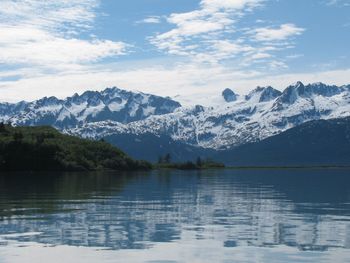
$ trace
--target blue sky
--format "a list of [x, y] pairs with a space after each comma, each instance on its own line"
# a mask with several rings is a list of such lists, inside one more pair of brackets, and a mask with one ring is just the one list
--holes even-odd
[[244, 94], [258, 85], [272, 85], [280, 89], [296, 81], [313, 82], [321, 81], [331, 84], [350, 84], [350, 0], [151, 0], [130, 0], [126, 1], [106, 0], [57, 0], [53, 1], [29, 0], [1, 0], [0, 5], [0, 101], [32, 100], [44, 96], [54, 95], [62, 97], [89, 89], [101, 90], [109, 86], [173, 96], [179, 94], [183, 96], [194, 96], [217, 93], [228, 87]]

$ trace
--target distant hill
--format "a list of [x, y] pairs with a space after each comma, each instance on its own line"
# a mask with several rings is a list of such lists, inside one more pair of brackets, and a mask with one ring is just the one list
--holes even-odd
[[119, 149], [103, 141], [94, 141], [82, 139], [72, 136], [62, 134], [53, 128], [44, 126], [36, 127], [12, 127], [4, 124], [0, 124], [0, 171], [36, 170], [56, 171], [105, 170], [126, 170], [149, 169], [151, 165], [142, 161], [136, 161], [132, 159]]
[[222, 161], [228, 165], [241, 166], [303, 166], [320, 165], [324, 166], [331, 165], [350, 165], [350, 118], [311, 121], [286, 131], [280, 134], [261, 141], [240, 146], [231, 150], [223, 151], [217, 154], [215, 159]]
[[171, 158], [173, 162], [177, 162], [194, 161], [199, 157], [204, 158], [210, 157], [216, 153], [216, 151], [211, 149], [207, 149], [186, 144], [179, 141], [174, 140], [168, 136], [163, 135], [157, 136], [150, 133], [136, 135], [134, 134], [115, 134], [105, 137], [104, 139], [114, 145], [121, 149], [134, 158], [148, 161], [153, 162], [157, 162], [159, 157], [170, 153]]

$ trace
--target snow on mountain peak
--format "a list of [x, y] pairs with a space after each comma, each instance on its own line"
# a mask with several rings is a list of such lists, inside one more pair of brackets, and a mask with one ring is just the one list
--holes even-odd
[[262, 87], [258, 86], [257, 88], [252, 91], [247, 95], [245, 96], [246, 100], [253, 101], [257, 103], [260, 102], [265, 102], [270, 101], [275, 99], [282, 94], [281, 92], [275, 89], [270, 86], [266, 87]]
[[86, 91], [80, 95], [76, 94], [61, 101], [55, 97], [45, 97], [36, 101], [22, 103], [20, 108], [14, 104], [2, 105], [0, 112], [0, 121], [6, 121], [11, 120], [14, 125], [51, 125], [59, 128], [74, 127], [86, 122], [93, 122], [107, 120], [111, 120], [126, 123], [141, 120], [151, 115], [155, 115], [171, 113], [177, 108], [182, 107], [179, 103], [170, 99], [148, 94], [131, 92], [114, 87], [108, 88], [100, 92], [96, 91]]
[[325, 83], [317, 82], [319, 83], [315, 83], [307, 85], [306, 87], [309, 94], [324, 96], [329, 97], [340, 94], [340, 93], [344, 91], [344, 88], [333, 85], [332, 86], [324, 84]]
[[299, 88], [304, 87], [304, 84], [300, 81], [298, 81], [294, 84], [295, 88]]
[[[249, 142], [257, 141], [279, 133], [310, 120], [325, 119], [350, 116], [350, 90], [348, 89], [318, 84], [305, 85], [299, 82], [288, 87], [282, 92], [269, 87], [259, 87], [252, 91], [243, 99], [220, 105], [209, 107], [193, 106], [188, 108], [182, 107], [171, 113], [162, 115], [154, 115], [142, 120], [128, 123], [121, 127], [119, 123], [103, 123], [98, 132], [89, 123], [80, 128], [74, 129], [74, 134], [96, 138], [114, 134], [142, 134], [149, 133], [159, 136], [166, 135], [177, 141], [191, 145], [217, 149], [225, 149], [233, 147]], [[333, 92], [334, 96], [329, 96], [329, 91]]]
[[80, 95], [76, 94], [64, 100], [51, 97], [32, 102], [25, 102], [14, 104], [4, 103], [0, 104], [0, 121], [10, 121], [16, 125], [52, 125], [68, 133], [91, 138], [100, 138], [113, 134], [132, 134], [136, 135], [148, 133], [158, 136], [165, 135], [186, 144], [208, 148], [222, 149], [232, 147], [266, 138], [311, 120], [336, 118], [350, 116], [350, 86], [331, 86], [321, 83], [316, 83], [305, 85], [300, 81], [281, 92], [271, 87], [258, 87], [245, 96], [240, 97], [228, 88], [222, 94], [216, 93], [217, 97], [213, 96], [206, 100], [216, 102], [212, 106], [204, 107], [196, 104], [186, 107], [181, 106], [176, 100], [138, 92], [137, 93], [119, 89], [115, 87], [106, 89], [100, 92], [94, 91], [88, 91]]

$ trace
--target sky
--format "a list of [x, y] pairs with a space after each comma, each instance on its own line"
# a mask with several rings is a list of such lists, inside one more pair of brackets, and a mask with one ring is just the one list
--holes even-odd
[[341, 85], [350, 83], [350, 0], [127, 0], [0, 0], [0, 101], [16, 102], [22, 100], [33, 100], [46, 96], [56, 96], [61, 98], [88, 90], [100, 90], [115, 86], [128, 90], [135, 90], [164, 96], [197, 98], [219, 93], [227, 87], [241, 94], [245, 94], [256, 87], [270, 85], [281, 90], [298, 80], [306, 83], [317, 82]]

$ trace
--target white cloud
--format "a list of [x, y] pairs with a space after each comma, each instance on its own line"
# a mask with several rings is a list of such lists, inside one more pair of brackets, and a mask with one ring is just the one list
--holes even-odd
[[201, 2], [201, 6], [206, 9], [213, 10], [227, 9], [228, 10], [234, 10], [246, 8], [250, 8], [255, 7], [259, 5], [264, 1], [260, 0], [213, 0], [202, 0]]
[[289, 59], [296, 59], [300, 58], [304, 56], [303, 54], [290, 54], [292, 55], [287, 55], [286, 58]]
[[215, 50], [222, 54], [228, 56], [226, 55], [233, 54], [237, 54], [243, 52], [247, 52], [254, 51], [254, 48], [250, 47], [251, 46], [246, 46], [236, 43], [232, 42], [228, 40], [220, 40], [216, 41], [213, 41], [213, 44], [212, 44]]
[[75, 64], [98, 61], [100, 59], [105, 57], [124, 54], [126, 46], [124, 43], [105, 40], [83, 40], [75, 38], [65, 38], [57, 36], [49, 32], [33, 27], [4, 26], [0, 28], [0, 63], [11, 64], [21, 64], [45, 66], [49, 68], [55, 68], [59, 65], [64, 64]]
[[273, 70], [278, 69], [284, 69], [288, 68], [287, 64], [286, 63], [282, 61], [273, 60], [268, 63], [269, 67]]
[[[272, 64], [276, 64], [278, 59], [273, 53], [289, 48], [294, 47], [289, 39], [303, 33], [304, 29], [298, 27], [293, 24], [285, 24], [275, 27], [261, 27], [254, 29], [254, 25], [249, 28], [239, 28], [237, 23], [241, 20], [246, 13], [254, 11], [255, 8], [263, 6], [265, 1], [261, 0], [201, 0], [198, 9], [183, 13], [173, 13], [167, 17], [167, 22], [175, 27], [172, 29], [149, 38], [150, 42], [157, 47], [160, 51], [173, 55], [182, 56], [190, 58], [196, 63], [210, 63], [214, 64], [221, 63], [228, 60], [232, 60], [237, 69], [247, 68], [259, 63], [265, 62], [269, 60], [270, 63], [266, 63], [266, 68], [270, 69]], [[255, 19], [255, 23], [261, 25], [263, 21]], [[281, 66], [284, 62], [280, 61]], [[284, 66], [279, 68], [285, 68], [285, 63]]]
[[46, 1], [38, 0], [2, 0], [0, 3], [0, 20], [2, 24], [10, 24], [15, 25], [24, 24], [28, 26], [33, 26], [41, 28], [55, 28], [61, 30], [63, 25], [78, 28], [80, 27], [85, 28], [89, 27], [95, 18], [94, 9], [99, 5], [99, 0], [44, 0]]
[[264, 59], [272, 57], [272, 55], [267, 53], [256, 53], [251, 56], [253, 60], [262, 59]]
[[175, 26], [173, 29], [150, 38], [152, 44], [161, 50], [174, 55], [189, 56], [197, 60], [199, 58], [205, 58], [210, 62], [217, 62], [222, 59], [226, 59], [229, 54], [228, 50], [230, 49], [234, 52], [232, 54], [236, 53], [238, 49], [243, 52], [247, 47], [245, 46], [239, 49], [238, 44], [231, 40], [225, 38], [225, 34], [231, 34], [235, 31], [234, 24], [243, 14], [252, 8], [258, 6], [263, 0], [202, 0], [200, 3], [200, 8], [196, 10], [184, 13], [175, 13], [170, 15], [167, 19], [168, 23]]
[[350, 6], [350, 1], [348, 0], [329, 0], [325, 3], [330, 6], [332, 5], [343, 6]]
[[292, 24], [283, 24], [276, 28], [268, 27], [258, 28], [251, 31], [251, 33], [257, 41], [262, 41], [266, 42], [271, 41], [278, 41], [285, 40], [289, 38], [295, 36], [300, 35], [306, 30], [303, 28], [297, 27], [296, 25]]
[[135, 22], [138, 24], [157, 24], [161, 23], [161, 17], [159, 16], [148, 16], [150, 17], [146, 17], [145, 19]]
[[119, 56], [125, 54], [128, 45], [122, 42], [117, 42], [108, 40], [92, 39], [79, 39], [76, 33], [82, 30], [87, 30], [91, 27], [95, 17], [95, 8], [99, 5], [99, 0], [48, 0], [44, 1], [38, 0], [28, 0], [24, 1], [16, 0], [1, 0], [0, 5], [0, 62], [9, 65], [16, 65], [17, 68], [39, 66], [46, 69], [62, 69], [75, 68], [89, 63], [93, 63], [107, 57]]
[[[184, 13], [172, 14], [167, 17], [148, 16], [142, 23], [155, 23], [161, 20], [167, 21], [173, 27], [170, 31], [159, 33], [149, 39], [159, 50], [172, 55], [168, 61], [159, 63], [156, 68], [154, 61], [140, 68], [141, 62], [133, 62], [133, 69], [125, 69], [124, 64], [118, 68], [102, 63], [96, 63], [108, 57], [115, 57], [128, 53], [128, 45], [122, 42], [99, 39], [95, 36], [85, 39], [79, 38], [79, 32], [88, 31], [93, 25], [99, 0], [33, 0], [19, 1], [0, 0], [0, 62], [15, 68], [0, 72], [0, 101], [25, 99], [30, 100], [47, 95], [68, 96], [75, 92], [81, 92], [87, 89], [102, 89], [108, 86], [118, 86], [128, 89], [139, 89], [161, 95], [167, 95], [220, 92], [225, 87], [235, 87], [241, 94], [257, 85], [283, 83], [282, 87], [298, 79], [305, 81], [312, 79], [310, 74], [305, 77], [298, 75], [284, 75], [278, 78], [269, 76], [262, 72], [278, 72], [287, 67], [286, 62], [275, 54], [291, 46], [290, 39], [302, 33], [303, 29], [291, 24], [261, 28], [263, 22], [259, 22], [259, 29], [239, 29], [237, 23], [247, 12], [251, 12], [265, 2], [261, 0], [202, 0], [197, 10]], [[328, 73], [335, 79], [331, 83], [342, 78], [339, 72]], [[256, 41], [251, 37], [252, 31], [260, 40]], [[174, 56], [183, 62], [175, 65]], [[314, 81], [324, 81], [324, 75]], [[344, 75], [350, 71], [342, 71]], [[251, 65], [260, 66], [255, 68]]]
[[[109, 86], [116, 86], [130, 90], [139, 90], [164, 96], [174, 96], [178, 94], [186, 98], [192, 103], [207, 103], [206, 99], [212, 95], [219, 95], [224, 88], [228, 87], [232, 88], [240, 94], [246, 94], [251, 90], [257, 86], [264, 86], [271, 85], [279, 89], [283, 89], [290, 84], [300, 80], [306, 83], [317, 82], [321, 81], [327, 83], [341, 85], [350, 83], [350, 69], [313, 72], [301, 74], [264, 74], [258, 71], [238, 70], [231, 70], [230, 68], [220, 65], [206, 65], [179, 63], [170, 67], [153, 66], [151, 61], [149, 65], [145, 64], [139, 68], [122, 69], [124, 64], [117, 67], [112, 67], [108, 70], [98, 67], [94, 69], [73, 71], [57, 74], [40, 75], [33, 76], [29, 71], [26, 78], [21, 79], [14, 81], [2, 81], [0, 84], [1, 95], [0, 100], [5, 101], [34, 100], [49, 95], [54, 95], [60, 97], [70, 96], [77, 92], [81, 93], [87, 89], [92, 90], [101, 90]], [[279, 62], [271, 62], [271, 67], [283, 67], [284, 65]]]

